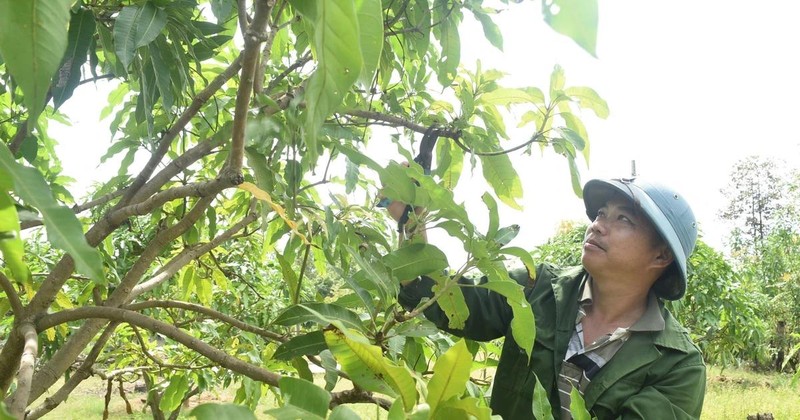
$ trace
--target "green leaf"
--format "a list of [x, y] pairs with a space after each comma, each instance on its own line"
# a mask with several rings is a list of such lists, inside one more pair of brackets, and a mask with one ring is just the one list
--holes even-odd
[[345, 185], [345, 193], [349, 194], [355, 191], [356, 186], [359, 180], [360, 176], [358, 165], [354, 164], [350, 159], [346, 159]]
[[474, 17], [481, 23], [483, 29], [484, 35], [494, 47], [503, 52], [503, 38], [502, 33], [498, 26], [494, 22], [488, 14], [479, 11], [473, 10]]
[[496, 243], [502, 247], [506, 245], [517, 236], [520, 230], [520, 226], [516, 224], [512, 224], [498, 230], [496, 235], [493, 239]]
[[352, 0], [319, 1], [316, 5], [316, 18], [313, 23], [314, 29], [314, 44], [318, 63], [317, 68], [308, 80], [305, 93], [306, 113], [306, 131], [303, 137], [306, 143], [306, 157], [313, 166], [319, 154], [318, 147], [318, 137], [320, 128], [325, 120], [339, 105], [361, 72], [363, 62], [358, 33], [358, 21]]
[[81, 224], [71, 210], [58, 204], [51, 194], [51, 190], [40, 173], [35, 169], [18, 164], [15, 160], [5, 144], [0, 143], [0, 169], [9, 174], [14, 183], [14, 191], [25, 203], [37, 208], [43, 217], [48, 239], [52, 245], [67, 252], [73, 259], [79, 272], [90, 277], [94, 281], [99, 284], [105, 284], [101, 258], [98, 251], [87, 244]]
[[257, 418], [252, 411], [245, 406], [236, 404], [228, 404], [206, 403], [196, 407], [189, 412], [188, 416], [197, 418], [199, 420], [254, 420]]
[[7, 409], [5, 405], [4, 401], [0, 401], [0, 420], [15, 420], [15, 417], [11, 415], [11, 414]]
[[346, 406], [344, 405], [338, 405], [331, 411], [328, 417], [328, 420], [360, 420], [361, 418], [358, 414]]
[[168, 54], [168, 52], [164, 51], [157, 42], [149, 44], [148, 48], [150, 55], [150, 64], [152, 65], [157, 87], [161, 97], [164, 110], [171, 111], [174, 103], [174, 99], [172, 87], [172, 81], [170, 77], [170, 67], [164, 54]]
[[587, 108], [592, 110], [600, 118], [606, 119], [609, 115], [609, 110], [607, 102], [601, 98], [597, 92], [591, 88], [587, 87], [569, 87], [564, 90], [564, 93], [574, 100], [576, 100], [581, 108]]
[[291, 405], [285, 405], [285, 406], [265, 411], [265, 414], [269, 414], [269, 418], [273, 418], [277, 420], [296, 420], [300, 419], [307, 420], [324, 420], [324, 417], [320, 417], [301, 408]]
[[584, 145], [582, 149], [584, 159], [588, 166], [590, 159], [590, 144], [588, 140], [588, 133], [584, 125], [580, 119], [573, 114], [568, 112], [562, 112], [558, 115], [564, 120], [566, 127], [572, 131], [583, 140]]
[[583, 194], [582, 184], [579, 170], [575, 162], [574, 156], [568, 155], [570, 156], [566, 156], [570, 172], [571, 180], [571, 184], [574, 192], [577, 197], [582, 198]]
[[379, 293], [379, 298], [383, 301], [394, 298], [399, 290], [399, 285], [389, 274], [383, 266], [376, 262], [370, 262], [365, 259], [352, 247], [345, 245], [345, 249], [362, 270], [353, 275], [348, 283], [356, 283], [354, 289], [361, 298], [367, 308], [373, 308], [372, 296], [364, 296], [360, 293], [363, 289], [370, 290], [375, 290]]
[[29, 113], [28, 131], [31, 130], [45, 106], [45, 102], [52, 78], [62, 60], [68, 41], [68, 24], [70, 17], [69, 11], [72, 0], [0, 0], [0, 54], [5, 62], [6, 69], [23, 91], [25, 103]]
[[94, 16], [91, 11], [82, 8], [72, 14], [70, 21], [68, 35], [68, 43], [59, 72], [53, 84], [52, 89], [54, 108], [58, 108], [65, 101], [71, 97], [74, 90], [79, 85], [81, 74], [81, 68], [88, 58], [88, 49], [94, 37], [96, 25]]
[[436, 414], [438, 407], [441, 403], [450, 399], [461, 395], [466, 389], [466, 384], [469, 379], [470, 371], [472, 364], [472, 356], [465, 343], [464, 339], [461, 339], [437, 359], [433, 369], [433, 375], [428, 383], [427, 388], [428, 392], [427, 401], [430, 407], [432, 417]]
[[594, 57], [596, 57], [596, 44], [598, 20], [598, 7], [597, 0], [554, 0], [551, 2], [542, 2], [544, 20], [557, 32], [567, 36], [574, 40], [578, 45]]
[[283, 376], [279, 381], [279, 386], [284, 399], [284, 404], [291, 405], [300, 408], [313, 415], [323, 418], [327, 417], [328, 407], [331, 400], [331, 396], [329, 392], [305, 380], [286, 376]]
[[463, 419], [490, 420], [492, 416], [490, 408], [481, 404], [481, 400], [475, 397], [467, 397], [460, 399], [451, 399], [444, 402], [438, 406], [435, 416], [432, 415], [431, 419], [440, 419], [445, 420], [458, 418]]
[[487, 239], [494, 239], [498, 229], [499, 225], [499, 217], [498, 212], [497, 203], [491, 195], [487, 192], [483, 194], [482, 199], [486, 206], [489, 211], [489, 222], [486, 234], [485, 235]]
[[382, 8], [382, 0], [355, 0], [355, 6], [357, 14], [360, 44], [363, 65], [362, 65], [359, 79], [364, 88], [368, 89], [371, 85], [380, 60], [384, 38], [384, 28]]
[[321, 330], [312, 332], [300, 335], [292, 338], [278, 346], [273, 356], [276, 360], [290, 360], [298, 356], [315, 355], [328, 348]]
[[563, 90], [565, 82], [565, 77], [563, 69], [560, 65], [556, 64], [551, 74], [550, 81], [550, 88], [549, 93], [552, 101], [554, 101], [562, 90]]
[[[30, 283], [31, 275], [29, 270], [23, 259], [24, 253], [24, 244], [20, 235], [20, 225], [16, 208], [14, 203], [7, 191], [0, 189], [0, 249], [5, 263], [9, 268], [14, 279], [19, 283], [26, 284]], [[9, 179], [7, 174], [0, 169], [0, 178]]]
[[530, 358], [535, 338], [536, 328], [532, 309], [523, 292], [522, 286], [516, 282], [508, 279], [508, 275], [503, 266], [498, 266], [494, 264], [479, 264], [479, 268], [488, 276], [489, 281], [476, 286], [487, 289], [506, 297], [508, 305], [512, 308], [513, 316], [511, 324], [512, 335], [519, 347], [523, 349]]
[[522, 206], [516, 200], [522, 197], [522, 185], [518, 175], [512, 165], [508, 156], [504, 154], [495, 156], [481, 156], [482, 167], [484, 177], [489, 184], [494, 190], [496, 195], [502, 202], [511, 207], [518, 210], [522, 210]]
[[120, 12], [115, 22], [113, 34], [117, 56], [126, 69], [133, 60], [136, 49], [152, 42], [160, 33], [167, 21], [167, 15], [165, 11], [156, 7], [152, 2], [147, 2], [140, 6], [136, 5], [124, 7]]
[[[466, 321], [469, 316], [469, 308], [466, 304], [462, 291], [459, 287], [450, 287], [442, 292], [437, 302], [448, 318], [448, 327], [452, 329], [463, 329]], [[438, 284], [433, 286], [432, 290], [437, 293], [444, 287]]]
[[337, 321], [345, 327], [363, 331], [363, 325], [358, 315], [350, 310], [335, 304], [307, 302], [307, 303], [294, 305], [287, 308], [277, 316], [273, 323], [279, 325], [286, 326], [290, 326], [305, 322], [314, 322], [324, 326], [330, 325], [333, 321]]
[[479, 98], [480, 102], [493, 105], [506, 106], [514, 104], [533, 104], [542, 102], [539, 99], [522, 89], [504, 88], [497, 88], [497, 89], [481, 94]]
[[532, 400], [532, 410], [535, 418], [542, 420], [554, 420], [552, 412], [552, 407], [549, 400], [547, 392], [543, 387], [540, 381], [535, 377], [535, 382]]
[[280, 266], [283, 278], [288, 286], [288, 292], [292, 303], [297, 303], [297, 301], [299, 282], [297, 275], [289, 263], [284, 256], [275, 251], [274, 255]]
[[379, 170], [379, 176], [382, 186], [381, 193], [385, 196], [393, 200], [400, 201], [405, 203], [423, 205], [417, 202], [417, 187], [408, 175], [408, 168], [401, 165], [396, 162], [390, 162], [386, 168]]
[[159, 408], [164, 412], [168, 413], [173, 411], [181, 405], [184, 396], [188, 390], [189, 386], [188, 378], [183, 375], [176, 375], [171, 378], [168, 386], [164, 391], [159, 404]]
[[445, 87], [449, 86], [455, 78], [460, 60], [460, 52], [461, 50], [460, 37], [458, 30], [458, 23], [454, 14], [444, 12], [444, 18], [437, 27], [434, 28], [434, 34], [438, 28], [441, 56], [438, 72], [438, 80], [441, 85]]
[[530, 276], [536, 276], [536, 267], [532, 257], [531, 253], [522, 248], [518, 247], [507, 247], [503, 248], [499, 251], [502, 255], [503, 254], [514, 256], [520, 259], [525, 266]]
[[586, 408], [585, 402], [579, 391], [573, 387], [570, 396], [570, 413], [574, 420], [593, 420], [591, 415]]
[[383, 261], [391, 270], [396, 279], [401, 281], [413, 279], [422, 275], [428, 275], [446, 269], [449, 265], [445, 254], [435, 246], [423, 243], [415, 243], [391, 252], [383, 257]]

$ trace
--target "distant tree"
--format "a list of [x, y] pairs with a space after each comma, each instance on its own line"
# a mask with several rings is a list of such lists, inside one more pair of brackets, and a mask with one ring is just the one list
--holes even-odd
[[781, 220], [780, 216], [786, 216], [785, 209], [790, 186], [783, 165], [774, 159], [757, 156], [749, 156], [735, 164], [731, 171], [729, 184], [721, 190], [727, 199], [727, 204], [719, 214], [720, 218], [730, 224], [732, 228], [730, 237], [731, 247], [737, 259], [744, 259], [757, 253], [758, 247]]

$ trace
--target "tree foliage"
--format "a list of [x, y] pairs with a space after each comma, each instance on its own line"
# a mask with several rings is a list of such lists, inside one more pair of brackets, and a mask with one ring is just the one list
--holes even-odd
[[[280, 396], [276, 417], [352, 417], [346, 402], [374, 402], [396, 417], [489, 417], [481, 389], [466, 383], [477, 347], [434, 332], [419, 308], [407, 313], [395, 301], [399, 281], [426, 273], [437, 280], [437, 299], [456, 323], [468, 315], [456, 279], [478, 269], [489, 277], [487, 287], [505, 295], [517, 314], [531, 313], [502, 266], [509, 255], [533, 264], [526, 251], [507, 245], [517, 230], [500, 225], [497, 200], [517, 209], [523, 186], [507, 153], [549, 148], [566, 158], [576, 193], [580, 193], [578, 162], [588, 158], [589, 144], [581, 109], [606, 118], [608, 106], [591, 88], [567, 85], [564, 71], [556, 65], [547, 88], [504, 86], [499, 70], [461, 67], [459, 24], [469, 15], [480, 22], [491, 45], [502, 49], [502, 32], [492, 18], [499, 10], [514, 10], [514, 2], [432, 0], [238, 1], [0, 0], [0, 213], [2, 342], [0, 357], [0, 389], [11, 415], [38, 419], [59, 404], [89, 375], [99, 375], [111, 385], [135, 374], [143, 378], [154, 417], [177, 417], [184, 400], [214, 386], [238, 384], [235, 403], [253, 410], [268, 388]], [[115, 86], [100, 117], [109, 119], [110, 146], [103, 159], [121, 158], [117, 175], [102, 181], [87, 199], [73, 197], [54, 148], [56, 140], [81, 148], [76, 139], [51, 139], [48, 121], [67, 122], [59, 110], [84, 82], [108, 80]], [[440, 249], [411, 240], [399, 248], [377, 203], [378, 194], [428, 209], [418, 219], [461, 240], [471, 257], [465, 265], [444, 276], [448, 261]], [[542, 3], [546, 22], [593, 53], [597, 5], [591, 1]], [[366, 153], [367, 147], [396, 148], [410, 162], [416, 134], [437, 125], [436, 169], [429, 178], [417, 164], [381, 166]], [[480, 232], [452, 193], [466, 165], [480, 168], [491, 190], [484, 195], [490, 227]], [[519, 316], [513, 335], [530, 353], [533, 317]], [[240, 416], [242, 407], [219, 405], [195, 410], [196, 417]], [[522, 116], [518, 124], [530, 134], [524, 140], [510, 139], [506, 126], [508, 110]], [[310, 362], [325, 370], [325, 389], [311, 384]], [[342, 377], [356, 384], [348, 390], [331, 392]], [[52, 393], [43, 403], [31, 405], [46, 392]], [[52, 389], [61, 376], [69, 378], [61, 387]], [[582, 16], [578, 26], [568, 16]]]

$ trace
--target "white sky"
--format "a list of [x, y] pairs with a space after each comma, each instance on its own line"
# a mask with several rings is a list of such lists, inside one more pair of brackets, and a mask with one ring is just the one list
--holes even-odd
[[[501, 14], [497, 20], [504, 34], [504, 53], [498, 52], [484, 40], [480, 27], [468, 18], [462, 28], [462, 65], [473, 69], [476, 58], [482, 60], [484, 69], [493, 67], [510, 73], [501, 83], [510, 87], [534, 85], [546, 91], [553, 66], [559, 63], [565, 70], [567, 85], [593, 87], [609, 104], [611, 117], [602, 121], [589, 112], [582, 115], [591, 139], [591, 167], [583, 168], [583, 181], [596, 177], [617, 177], [630, 175], [630, 160], [636, 159], [638, 174], [673, 186], [687, 197], [693, 207], [706, 241], [721, 251], [725, 233], [715, 216], [723, 204], [719, 190], [726, 185], [731, 166], [738, 160], [752, 154], [782, 157], [797, 167], [800, 137], [791, 124], [797, 116], [800, 93], [800, 62], [798, 54], [800, 3], [789, 1], [686, 1], [601, 0], [597, 58], [591, 57], [569, 39], [552, 31], [542, 20], [538, 0], [512, 6], [512, 11]], [[500, 215], [504, 224], [519, 223], [523, 229], [512, 244], [530, 249], [552, 235], [559, 221], [566, 219], [585, 220], [582, 201], [573, 195], [565, 160], [548, 152], [544, 157], [535, 154], [520, 165], [524, 189], [524, 213], [505, 208]], [[97, 118], [107, 96], [107, 89], [88, 102], [68, 101], [64, 108], [75, 124], [66, 130], [54, 127], [50, 134], [60, 141], [65, 173], [78, 179], [83, 186], [97, 173], [96, 166], [109, 144], [108, 120], [98, 124]], [[479, 213], [485, 208], [468, 184], [456, 193]], [[92, 86], [83, 86], [76, 96], [87, 95]]]

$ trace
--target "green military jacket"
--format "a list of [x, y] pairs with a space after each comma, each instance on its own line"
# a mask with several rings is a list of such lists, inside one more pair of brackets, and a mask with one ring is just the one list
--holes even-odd
[[[443, 330], [474, 340], [485, 341], [506, 336], [495, 378], [490, 405], [494, 413], [508, 420], [532, 418], [532, 397], [536, 376], [549, 393], [554, 417], [558, 420], [560, 405], [556, 381], [571, 337], [574, 331], [582, 280], [586, 274], [582, 267], [560, 268], [543, 263], [537, 270], [536, 281], [531, 285], [525, 270], [510, 272], [511, 277], [525, 287], [525, 294], [535, 314], [536, 336], [531, 361], [513, 339], [510, 324], [513, 314], [504, 297], [482, 288], [461, 288], [471, 313], [463, 330], [452, 330], [447, 327], [448, 319], [437, 304], [425, 310], [425, 316]], [[687, 333], [660, 303], [666, 329], [654, 332], [634, 332], [622, 347], [592, 380], [584, 395], [587, 409], [599, 419], [694, 419], [699, 418], [703, 403], [706, 379], [705, 366], [700, 351], [691, 341]], [[402, 288], [399, 299], [406, 308], [416, 306], [421, 298], [431, 296], [432, 279], [424, 278]]]

